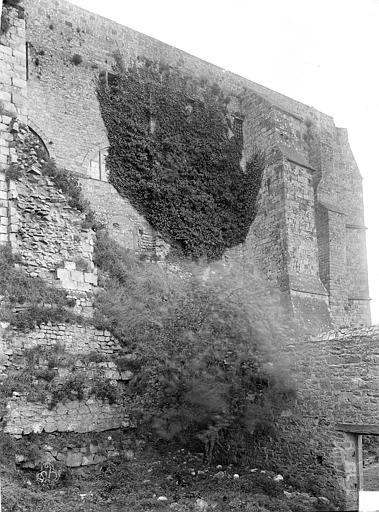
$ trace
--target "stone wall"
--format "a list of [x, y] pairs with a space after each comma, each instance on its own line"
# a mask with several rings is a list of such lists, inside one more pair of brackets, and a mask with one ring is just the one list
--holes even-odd
[[[83, 10], [63, 0], [57, 0], [53, 9], [47, 0], [25, 0], [27, 32], [29, 123], [41, 135], [51, 154], [62, 165], [81, 174], [83, 187], [94, 208], [104, 219], [112, 235], [126, 247], [153, 253], [160, 250], [161, 240], [141, 216], [106, 182], [89, 178], [89, 162], [95, 152], [108, 146], [107, 134], [101, 117], [96, 96], [96, 81], [101, 71], [111, 71], [115, 51], [119, 50], [126, 63], [137, 60], [140, 56], [163, 61], [185, 73], [217, 83], [231, 99], [229, 108], [243, 115], [244, 152], [243, 164], [256, 146], [265, 149], [271, 163], [266, 169], [259, 201], [260, 208], [243, 250], [245, 257], [258, 265], [263, 273], [288, 295], [294, 312], [304, 319], [311, 312], [313, 329], [319, 321], [323, 327], [330, 325], [328, 306], [335, 325], [369, 324], [367, 273], [361, 179], [347, 140], [346, 132], [335, 127], [332, 119], [316, 110], [139, 33]], [[74, 55], [81, 56], [77, 61], [72, 60]]]
[[33, 433], [72, 432], [85, 433], [105, 431], [128, 426], [129, 424], [125, 408], [120, 405], [112, 405], [90, 398], [80, 401], [67, 401], [60, 403], [52, 410], [47, 409], [44, 404], [32, 403], [28, 402], [22, 397], [15, 396], [9, 402], [7, 406], [6, 425], [3, 431], [8, 434], [17, 435], [27, 435]]
[[[346, 492], [346, 510], [354, 509], [357, 505], [357, 471], [356, 464], [357, 440], [351, 435], [336, 430], [337, 423], [377, 424], [379, 411], [379, 326], [369, 328], [349, 328], [332, 331], [291, 344], [284, 344], [281, 348], [280, 357], [286, 357], [293, 376], [296, 380], [299, 394], [298, 407], [294, 414], [282, 417], [279, 438], [267, 452], [274, 465], [282, 466], [284, 471], [293, 464], [297, 454], [302, 460], [302, 465], [308, 457], [309, 472], [331, 468], [335, 471], [337, 482]], [[289, 458], [289, 451], [294, 454]]]
[[40, 455], [39, 461], [25, 454], [21, 439], [20, 446], [16, 445], [16, 449], [19, 453], [16, 456], [16, 462], [18, 466], [26, 469], [31, 468], [38, 468], [42, 462], [47, 463], [53, 463], [55, 468], [57, 462], [72, 468], [104, 463], [108, 459], [122, 455], [127, 460], [132, 460], [136, 451], [141, 447], [141, 440], [131, 440], [123, 430], [107, 432], [93, 434], [89, 436], [85, 434], [70, 434], [63, 437], [56, 434], [41, 434], [39, 437], [39, 444], [34, 446], [34, 452], [37, 448]]
[[[0, 376], [8, 378], [21, 373], [27, 366], [27, 357], [31, 350], [38, 349], [38, 361], [33, 366], [33, 371], [52, 369], [62, 382], [76, 375], [81, 376], [89, 387], [93, 379], [102, 378], [111, 382], [115, 386], [123, 386], [134, 376], [130, 370], [119, 370], [115, 361], [121, 356], [128, 357], [110, 333], [87, 326], [61, 324], [59, 325], [41, 325], [28, 334], [6, 329], [0, 329]], [[3, 420], [5, 425], [4, 432], [14, 435], [26, 435], [32, 433], [51, 432], [97, 432], [125, 427], [129, 425], [127, 410], [123, 402], [111, 404], [107, 401], [102, 401], [93, 396], [84, 396], [83, 400], [63, 400], [52, 407], [39, 401], [27, 401], [25, 394], [14, 392], [8, 403]], [[50, 368], [49, 357], [54, 352], [56, 361], [55, 368]]]
[[[147, 253], [168, 249], [152, 228], [107, 182], [89, 178], [88, 167], [91, 154], [109, 145], [95, 93], [96, 79], [102, 70], [111, 70], [114, 50], [119, 49], [127, 63], [141, 55], [156, 60], [163, 60], [187, 73], [218, 83], [231, 98], [231, 107], [243, 115], [244, 163], [256, 146], [265, 150], [268, 160], [258, 200], [258, 213], [245, 244], [228, 252], [228, 258], [241, 257], [256, 264], [286, 295], [295, 314], [309, 321], [311, 330], [324, 330], [325, 326], [369, 323], [368, 291], [361, 179], [344, 130], [336, 128], [331, 118], [311, 108], [143, 35], [87, 12], [62, 0], [25, 0], [27, 31], [22, 9], [9, 9], [10, 29], [0, 43], [0, 243], [10, 242], [24, 259], [24, 266], [31, 275], [39, 275], [71, 291], [81, 313], [90, 308], [98, 279], [92, 261], [92, 233], [82, 229], [82, 217], [40, 172], [42, 146], [63, 166], [78, 173], [85, 193], [99, 217], [104, 220], [113, 236], [123, 245]], [[256, 456], [273, 462], [277, 470], [298, 464], [305, 473], [310, 466], [316, 475], [319, 467], [337, 470], [338, 480], [354, 492], [353, 458], [354, 442], [335, 430], [336, 422], [376, 422], [378, 410], [378, 328], [358, 328], [334, 331], [296, 343], [285, 343], [281, 350], [287, 357], [299, 389], [298, 409], [294, 414], [282, 415], [279, 441], [261, 450]], [[34, 347], [51, 350], [58, 346], [77, 358], [76, 371], [84, 373], [90, 381], [96, 373], [123, 388], [132, 376], [131, 372], [120, 372], [113, 357], [121, 355], [121, 349], [109, 333], [86, 326], [45, 325], [26, 335], [5, 330], [0, 331], [1, 356], [0, 369], [3, 376], [25, 369], [27, 351]], [[129, 422], [126, 403], [111, 404], [86, 395], [83, 400], [68, 400], [51, 409], [44, 403], [27, 402], [24, 395], [12, 395], [4, 418], [7, 432], [19, 436], [33, 432], [56, 433], [124, 428]], [[83, 443], [70, 453], [77, 466], [93, 452]], [[5, 173], [11, 163], [21, 166], [23, 180], [6, 180]], [[23, 124], [33, 127], [40, 137], [34, 138]], [[93, 351], [98, 360], [90, 362], [86, 356]], [[64, 378], [67, 367], [55, 370]], [[44, 369], [46, 362], [42, 359], [38, 364]]]

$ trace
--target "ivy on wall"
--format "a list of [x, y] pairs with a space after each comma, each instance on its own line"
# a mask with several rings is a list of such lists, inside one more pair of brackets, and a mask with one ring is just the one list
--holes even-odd
[[256, 212], [256, 199], [259, 191], [264, 164], [264, 155], [258, 150], [247, 164], [245, 172], [240, 165], [242, 150], [241, 140], [233, 135], [227, 115], [227, 100], [218, 86], [192, 80], [162, 65], [145, 60], [126, 70], [119, 59], [114, 75], [100, 77], [98, 88], [98, 97], [110, 144], [108, 160], [109, 181], [151, 224], [170, 244], [188, 257], [214, 259], [220, 257], [226, 249], [244, 241]]

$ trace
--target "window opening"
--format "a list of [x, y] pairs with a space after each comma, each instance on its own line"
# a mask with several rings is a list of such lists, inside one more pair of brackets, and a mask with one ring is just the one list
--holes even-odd
[[233, 116], [233, 131], [234, 135], [239, 143], [243, 145], [243, 119], [239, 117], [235, 116]]
[[26, 42], [25, 48], [26, 62], [26, 80], [30, 79], [29, 78], [29, 42]]
[[106, 158], [108, 153], [108, 149], [103, 149], [94, 153], [89, 162], [89, 175], [91, 178], [103, 181], [108, 181], [106, 166]]
[[108, 87], [113, 87], [117, 85], [117, 75], [109, 72], [105, 70], [104, 70], [99, 73], [99, 77], [100, 83]]

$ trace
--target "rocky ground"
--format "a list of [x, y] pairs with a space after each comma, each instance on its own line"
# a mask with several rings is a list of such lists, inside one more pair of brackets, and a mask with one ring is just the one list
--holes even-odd
[[239, 468], [231, 466], [205, 465], [200, 455], [192, 455], [179, 451], [155, 457], [149, 454], [130, 461], [115, 461], [99, 466], [73, 470], [70, 474], [62, 475], [56, 487], [42, 486], [36, 479], [36, 472], [17, 471], [9, 466], [2, 466], [2, 478], [3, 512], [98, 512], [102, 511], [113, 512], [212, 512], [240, 511], [257, 512], [307, 512], [322, 510], [336, 510], [327, 498], [299, 492], [287, 483], [281, 475], [251, 467]]

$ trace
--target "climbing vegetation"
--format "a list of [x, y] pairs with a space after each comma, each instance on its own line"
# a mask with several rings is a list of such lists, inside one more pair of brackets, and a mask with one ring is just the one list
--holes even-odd
[[227, 109], [228, 100], [216, 84], [210, 85], [205, 81], [197, 82], [165, 66], [146, 60], [140, 61], [140, 65], [125, 69], [119, 57], [115, 75], [101, 75], [98, 87], [98, 97], [110, 144], [108, 159], [109, 180], [172, 246], [180, 250], [183, 254], [194, 258], [205, 257], [209, 259], [218, 259], [228, 247], [232, 247], [244, 241], [256, 212], [256, 202], [265, 163], [263, 152], [256, 150], [246, 166], [246, 170], [241, 169], [242, 146], [241, 139], [233, 135]]
[[9, 246], [5, 245], [0, 247], [0, 320], [9, 322], [11, 326], [24, 331], [32, 330], [37, 325], [50, 321], [55, 323], [78, 321], [78, 317], [72, 309], [76, 302], [68, 298], [67, 292], [50, 285], [40, 278], [36, 277], [30, 277], [20, 265], [20, 259], [12, 253]]

